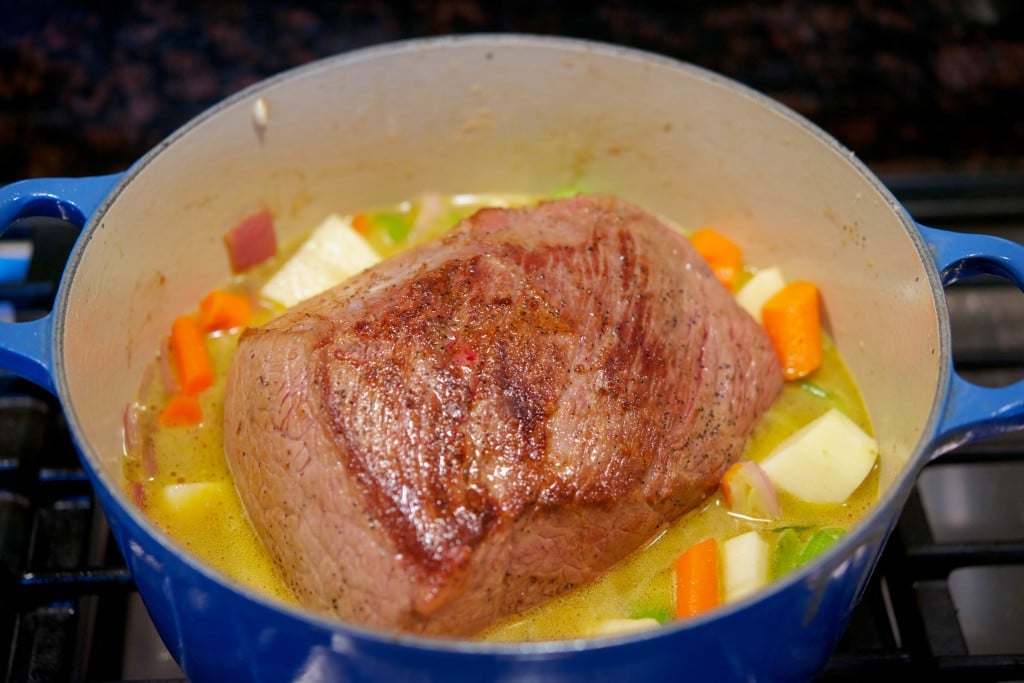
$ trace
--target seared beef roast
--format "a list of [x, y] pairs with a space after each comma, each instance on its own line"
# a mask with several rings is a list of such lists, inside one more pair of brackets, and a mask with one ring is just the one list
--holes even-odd
[[720, 284], [686, 239], [632, 204], [604, 195], [583, 195], [526, 208], [481, 210], [439, 241], [415, 247], [243, 334], [228, 380], [225, 415], [225, 451], [240, 494], [259, 536], [302, 603], [368, 626], [465, 636], [594, 578], [714, 492], [725, 469], [740, 456], [750, 430], [782, 388], [780, 370], [763, 331]]

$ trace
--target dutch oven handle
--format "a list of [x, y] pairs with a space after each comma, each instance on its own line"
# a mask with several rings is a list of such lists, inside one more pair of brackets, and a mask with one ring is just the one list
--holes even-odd
[[[984, 388], [964, 380], [954, 370], [951, 374], [951, 381], [943, 413], [933, 441], [936, 456], [960, 445], [1024, 427], [1024, 380], [1000, 388]], [[947, 286], [965, 278], [985, 274], [998, 276], [1009, 280], [1019, 289], [1024, 291], [1024, 246], [1010, 240], [992, 236], [953, 232], [917, 225], [938, 268], [943, 286]]]
[[[0, 233], [4, 232], [16, 220], [32, 217], [57, 218], [82, 228], [96, 211], [124, 174], [79, 178], [55, 178], [24, 180], [0, 187]], [[56, 393], [53, 369], [53, 312], [33, 321], [14, 323], [0, 322], [0, 366], [36, 384], [52, 393]]]

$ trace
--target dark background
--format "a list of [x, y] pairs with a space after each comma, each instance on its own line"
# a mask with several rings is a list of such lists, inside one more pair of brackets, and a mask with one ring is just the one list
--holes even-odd
[[718, 71], [782, 101], [825, 128], [880, 173], [905, 170], [1002, 170], [1024, 168], [1024, 3], [1013, 0], [888, 2], [761, 2], [728, 0], [722, 2], [509, 0], [485, 3], [471, 0], [386, 2], [370, 0], [296, 3], [168, 0], [67, 2], [55, 0], [0, 0], [4, 10], [0, 28], [0, 184], [27, 177], [91, 175], [121, 170], [204, 108], [258, 80], [306, 62], [354, 48], [402, 38], [450, 33], [508, 31], [568, 35], [618, 43], [662, 53]]

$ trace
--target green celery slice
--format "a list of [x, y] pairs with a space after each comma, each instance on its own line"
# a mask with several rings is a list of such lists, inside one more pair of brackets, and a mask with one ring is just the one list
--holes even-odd
[[664, 624], [672, 618], [672, 610], [670, 606], [666, 605], [652, 605], [644, 605], [637, 608], [631, 613], [630, 618], [635, 619], [651, 618], [656, 620], [660, 623]]
[[820, 399], [828, 401], [832, 400], [832, 396], [825, 390], [819, 386], [806, 380], [802, 380], [797, 384], [801, 389]]
[[833, 545], [845, 532], [843, 528], [827, 527], [815, 531], [804, 547], [797, 560], [797, 566], [800, 566], [810, 561]]
[[376, 212], [371, 215], [371, 221], [373, 225], [384, 232], [393, 243], [400, 243], [405, 239], [411, 228], [411, 222], [408, 216], [403, 214], [387, 212]]
[[778, 535], [772, 561], [771, 574], [773, 578], [778, 578], [797, 566], [797, 560], [800, 555], [802, 543], [795, 528], [790, 527], [782, 530]]

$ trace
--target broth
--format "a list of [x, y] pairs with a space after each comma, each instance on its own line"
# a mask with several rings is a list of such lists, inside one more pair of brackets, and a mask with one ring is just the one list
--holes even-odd
[[[124, 469], [127, 489], [134, 502], [167, 534], [204, 561], [239, 582], [285, 602], [296, 603], [250, 525], [234, 488], [223, 452], [222, 420], [226, 377], [241, 329], [210, 335], [206, 341], [214, 367], [214, 384], [198, 396], [204, 420], [196, 427], [161, 427], [156, 418], [172, 396], [161, 376], [169, 372], [166, 349], [161, 350], [147, 372], [133, 408], [132, 430], [126, 429]], [[719, 492], [595, 582], [500, 623], [480, 634], [480, 638], [507, 641], [558, 639], [588, 636], [605, 620], [644, 617], [662, 622], [671, 618], [673, 606], [673, 560], [689, 546], [710, 535], [725, 539], [753, 529], [762, 530], [771, 544], [783, 528], [805, 530], [824, 527], [849, 529], [877, 498], [877, 462], [868, 477], [844, 503], [836, 505], [808, 504], [779, 492], [784, 518], [770, 521], [743, 518], [727, 509]], [[857, 388], [827, 334], [823, 333], [824, 357], [821, 367], [806, 379], [787, 382], [780, 397], [762, 419], [748, 443], [745, 457], [758, 462], [794, 430], [835, 407], [868, 432], [868, 419]], [[427, 195], [420, 199], [377, 210], [382, 228], [366, 236], [376, 250], [385, 257], [413, 243], [436, 237], [460, 219], [483, 207], [527, 204], [536, 198], [519, 196]], [[297, 244], [283, 250], [270, 261], [230, 280], [221, 287], [254, 298], [262, 285], [297, 248]], [[257, 304], [250, 326], [259, 326], [283, 310], [264, 300]], [[428, 226], [420, 219], [432, 211]]]

